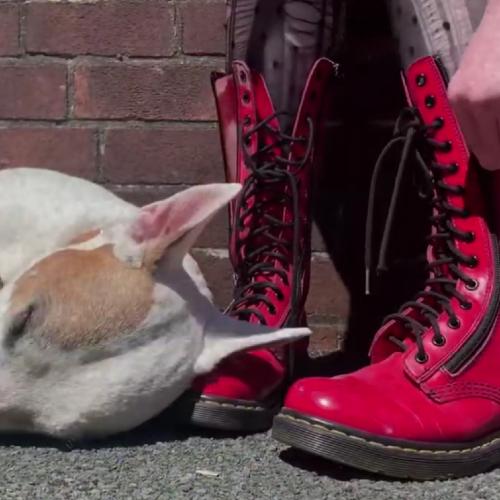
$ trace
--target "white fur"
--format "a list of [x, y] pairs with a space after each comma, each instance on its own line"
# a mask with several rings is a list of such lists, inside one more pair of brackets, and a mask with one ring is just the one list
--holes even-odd
[[[140, 249], [129, 241], [117, 239], [116, 228], [124, 227], [137, 217], [139, 209], [93, 183], [46, 170], [22, 168], [0, 171], [0, 275], [6, 284], [0, 292], [0, 431], [40, 432], [59, 437], [103, 436], [133, 428], [162, 411], [188, 388], [195, 376], [212, 370], [221, 359], [234, 352], [309, 335], [310, 331], [304, 328], [275, 330], [234, 320], [223, 315], [213, 306], [207, 284], [196, 262], [187, 253], [181, 263], [174, 250], [170, 256], [168, 250], [156, 273], [153, 306], [137, 332], [95, 349], [79, 349], [66, 353], [54, 347], [42, 348], [28, 336], [9, 349], [4, 340], [9, 324], [10, 297], [16, 278], [40, 259], [67, 246], [74, 237], [92, 229], [103, 228], [94, 239], [72, 246], [84, 250], [90, 250], [110, 242], [115, 243], [115, 253], [128, 262], [141, 258]], [[238, 188], [221, 185], [221, 206], [237, 193]]]

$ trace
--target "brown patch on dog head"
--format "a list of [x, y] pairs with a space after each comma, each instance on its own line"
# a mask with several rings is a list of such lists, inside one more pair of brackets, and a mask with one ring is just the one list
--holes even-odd
[[31, 333], [38, 336], [48, 343], [67, 349], [96, 345], [104, 341], [135, 331], [147, 315], [152, 306], [154, 281], [150, 273], [144, 268], [133, 268], [116, 258], [110, 244], [93, 250], [66, 249], [53, 254], [39, 262], [16, 281], [11, 300], [11, 313], [15, 314], [34, 303], [37, 310], [28, 327]]

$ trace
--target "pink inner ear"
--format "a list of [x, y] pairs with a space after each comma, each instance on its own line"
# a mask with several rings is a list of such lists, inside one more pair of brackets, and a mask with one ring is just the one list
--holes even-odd
[[131, 236], [137, 243], [141, 243], [145, 241], [155, 239], [161, 236], [168, 234], [170, 229], [168, 222], [170, 209], [165, 203], [160, 203], [158, 204], [153, 204], [142, 208], [139, 217], [134, 223], [131, 229]]
[[176, 194], [165, 200], [145, 206], [141, 210], [137, 218], [130, 227], [129, 234], [138, 243], [151, 242], [152, 245], [159, 245], [164, 247], [183, 237], [190, 231], [198, 227], [203, 227], [203, 223], [209, 220], [210, 216], [232, 199], [241, 188], [239, 184], [210, 184], [199, 186], [195, 186]]

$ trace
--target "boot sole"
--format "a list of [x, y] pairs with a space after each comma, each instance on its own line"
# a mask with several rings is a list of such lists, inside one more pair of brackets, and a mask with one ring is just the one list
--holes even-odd
[[293, 447], [342, 464], [370, 472], [403, 479], [422, 480], [446, 479], [469, 476], [488, 471], [500, 463], [500, 432], [482, 440], [458, 445], [451, 443], [426, 443], [382, 438], [310, 417], [288, 410], [283, 410], [274, 420], [272, 435], [277, 440]]
[[205, 428], [235, 432], [250, 433], [268, 430], [272, 425], [274, 416], [281, 410], [281, 397], [275, 396], [263, 403], [212, 397], [188, 392], [175, 403], [173, 410], [177, 420], [181, 423]]

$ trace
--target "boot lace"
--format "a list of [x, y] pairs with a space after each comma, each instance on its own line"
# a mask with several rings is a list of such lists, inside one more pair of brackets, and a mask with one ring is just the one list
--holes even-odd
[[[241, 194], [238, 198], [235, 209], [236, 223], [233, 229], [236, 233], [236, 250], [240, 263], [238, 268], [233, 301], [225, 312], [245, 320], [254, 315], [263, 325], [267, 322], [259, 307], [264, 303], [271, 314], [276, 312], [275, 307], [267, 292], [272, 291], [280, 301], [284, 299], [283, 293], [272, 278], [277, 275], [288, 287], [288, 269], [292, 264], [291, 303], [291, 316], [296, 315], [299, 296], [300, 264], [301, 257], [300, 244], [301, 226], [299, 208], [299, 182], [296, 175], [311, 158], [313, 143], [313, 124], [311, 118], [307, 118], [308, 128], [308, 137], [294, 137], [275, 128], [270, 124], [276, 117], [290, 114], [283, 112], [275, 113], [258, 123], [241, 138], [248, 145], [251, 135], [256, 134], [259, 141], [258, 151], [250, 155], [244, 147], [245, 163], [250, 173], [244, 182]], [[290, 152], [296, 143], [305, 143], [305, 155], [299, 159], [291, 159]], [[262, 144], [260, 132], [265, 132], [274, 139], [268, 144]], [[292, 214], [291, 221], [284, 220], [283, 214], [286, 208]]]
[[[459, 265], [474, 267], [478, 262], [477, 257], [462, 253], [455, 245], [456, 240], [471, 242], [475, 237], [474, 233], [459, 230], [452, 222], [452, 217], [466, 218], [470, 215], [467, 210], [452, 205], [446, 200], [449, 194], [464, 196], [463, 186], [451, 185], [445, 181], [446, 177], [457, 172], [459, 165], [436, 163], [433, 153], [437, 151], [450, 151], [451, 143], [433, 139], [434, 132], [443, 126], [444, 122], [442, 118], [438, 118], [428, 125], [423, 123], [416, 108], [405, 108], [396, 122], [393, 137], [379, 155], [374, 170], [370, 188], [365, 237], [365, 254], [366, 290], [369, 294], [369, 287], [372, 251], [375, 196], [377, 181], [388, 153], [396, 146], [401, 146], [402, 150], [381, 242], [377, 267], [377, 273], [387, 269], [387, 251], [397, 203], [404, 174], [410, 165], [415, 165], [422, 181], [419, 194], [430, 201], [434, 213], [430, 218], [432, 229], [428, 241], [432, 249], [428, 263], [429, 277], [425, 282], [424, 290], [418, 293], [413, 300], [402, 305], [398, 313], [387, 316], [382, 322], [398, 321], [415, 340], [418, 348], [415, 360], [424, 364], [428, 358], [423, 342], [423, 334], [430, 327], [433, 332], [433, 344], [440, 346], [445, 345], [446, 339], [440, 329], [438, 318], [443, 311], [447, 314], [449, 328], [460, 328], [460, 321], [451, 303], [451, 299], [456, 298], [462, 309], [469, 309], [472, 305], [456, 288], [459, 281], [464, 282], [467, 289], [474, 290], [479, 284], [460, 269]], [[390, 335], [389, 339], [404, 351], [407, 345], [400, 339]], [[417, 313], [414, 318], [403, 312], [409, 308]]]

